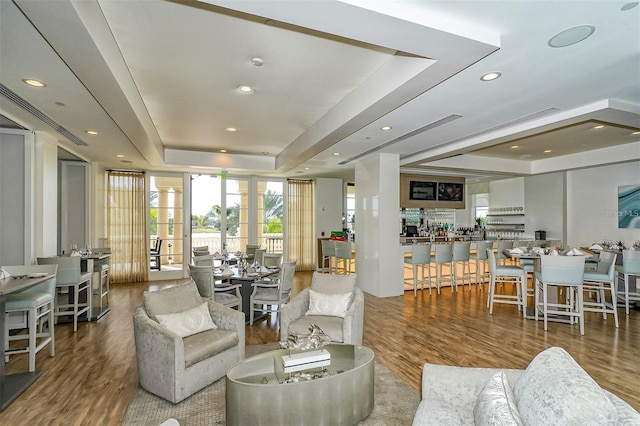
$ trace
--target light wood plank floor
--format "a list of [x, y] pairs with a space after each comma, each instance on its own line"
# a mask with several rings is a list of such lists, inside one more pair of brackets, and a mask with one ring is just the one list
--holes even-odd
[[[440, 296], [419, 293], [416, 299], [411, 291], [402, 296], [382, 299], [366, 294], [365, 301], [364, 345], [375, 350], [376, 358], [414, 387], [420, 389], [421, 369], [424, 362], [455, 365], [524, 368], [535, 354], [550, 346], [560, 346], [566, 349], [601, 386], [616, 393], [640, 410], [640, 311], [634, 310], [627, 318], [621, 309], [620, 328], [616, 329], [611, 318], [605, 321], [598, 313], [587, 314], [585, 336], [580, 336], [577, 325], [551, 323], [547, 332], [543, 331], [542, 323], [522, 319], [512, 305], [496, 305], [493, 315], [489, 315], [486, 306], [486, 293], [475, 286], [452, 295], [447, 287]], [[56, 326], [56, 356], [50, 359], [47, 348], [37, 355], [37, 367], [44, 373], [30, 388], [0, 414], [0, 425], [50, 424], [55, 425], [116, 425], [120, 423], [137, 383], [137, 374], [131, 315], [134, 307], [140, 303], [143, 290], [173, 286], [176, 282], [159, 282], [112, 285], [111, 300], [112, 312], [98, 322], [80, 324], [78, 333], [73, 333], [71, 324]], [[247, 328], [247, 344], [258, 344], [276, 341], [275, 318], [268, 318]], [[7, 373], [27, 371], [27, 355], [12, 356], [6, 367]], [[293, 295], [310, 284], [311, 273], [296, 273]]]

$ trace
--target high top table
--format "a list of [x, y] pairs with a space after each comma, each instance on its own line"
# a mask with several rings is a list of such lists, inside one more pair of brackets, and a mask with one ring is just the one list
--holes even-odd
[[0, 279], [0, 353], [2, 357], [0, 359], [0, 412], [23, 392], [41, 375], [41, 371], [5, 375], [4, 371], [5, 367], [4, 357], [5, 351], [5, 311], [6, 295], [41, 283], [55, 277], [54, 273], [42, 277], [32, 278], [28, 277], [22, 278], [18, 278], [12, 277]]

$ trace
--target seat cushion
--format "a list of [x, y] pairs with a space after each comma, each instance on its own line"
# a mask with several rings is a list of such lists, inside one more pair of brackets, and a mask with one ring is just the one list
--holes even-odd
[[156, 315], [161, 314], [168, 314], [180, 312], [202, 305], [203, 301], [199, 293], [195, 282], [191, 281], [190, 283], [173, 287], [150, 292], [146, 291], [143, 295], [143, 304], [146, 312], [153, 320], [157, 321]]
[[185, 365], [187, 368], [197, 363], [217, 354], [238, 344], [239, 341], [237, 332], [217, 329], [202, 332], [183, 338], [184, 347]]
[[254, 299], [263, 301], [267, 301], [278, 302], [280, 293], [279, 288], [275, 287], [273, 288], [257, 288], [255, 294]]
[[169, 314], [160, 314], [156, 315], [158, 321], [162, 326], [184, 338], [191, 335], [218, 328], [213, 322], [208, 309], [208, 303], [205, 302], [194, 308], [182, 312]]
[[519, 426], [523, 425], [522, 419], [518, 411], [510, 384], [504, 371], [499, 371], [492, 376], [479, 394], [474, 407], [474, 417], [476, 425], [499, 425], [506, 426], [510, 425]]
[[311, 324], [315, 324], [322, 329], [324, 333], [330, 336], [333, 342], [344, 342], [343, 329], [343, 325], [344, 319], [339, 317], [312, 315], [305, 315], [289, 324], [288, 333], [290, 335], [294, 334], [301, 335], [309, 334], [309, 331]]
[[525, 424], [532, 424], [536, 425], [549, 424], [599, 425], [611, 425], [616, 424], [618, 419], [615, 406], [600, 387], [575, 361], [564, 349], [557, 347], [552, 347], [538, 354], [531, 362], [514, 387], [514, 394], [519, 412]]
[[44, 304], [53, 302], [53, 297], [50, 293], [32, 292], [22, 292], [6, 295], [6, 300], [5, 311], [22, 311], [35, 308], [44, 305]]
[[231, 293], [218, 292], [214, 293], [214, 301], [223, 305], [226, 305], [235, 303], [239, 301], [238, 297], [234, 294]]

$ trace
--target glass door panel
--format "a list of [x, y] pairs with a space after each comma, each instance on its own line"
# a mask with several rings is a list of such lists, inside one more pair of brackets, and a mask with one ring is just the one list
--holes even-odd
[[217, 176], [213, 175], [191, 175], [191, 247], [198, 247], [206, 246], [211, 254], [222, 251], [222, 235], [221, 231], [222, 227], [221, 179]]
[[160, 247], [159, 262], [154, 261], [150, 262], [150, 271], [168, 272], [179, 271], [182, 276], [183, 266], [184, 217], [183, 198], [183, 176], [166, 176], [150, 175], [149, 180], [149, 213], [150, 247], [156, 247], [157, 240], [160, 240], [159, 249]]
[[226, 195], [224, 208], [226, 212], [223, 222], [225, 231], [223, 236], [226, 250], [230, 252], [242, 251], [246, 251], [246, 244], [248, 243], [249, 231], [249, 179], [244, 179], [234, 178], [225, 180]]
[[258, 180], [257, 203], [257, 242], [270, 253], [284, 253], [283, 243], [284, 201], [284, 183], [280, 181], [270, 181]]

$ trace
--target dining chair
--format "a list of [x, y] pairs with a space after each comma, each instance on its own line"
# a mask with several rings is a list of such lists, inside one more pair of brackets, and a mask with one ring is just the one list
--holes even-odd
[[[470, 254], [470, 242], [455, 242], [453, 245], [452, 261], [455, 285], [457, 291], [458, 280], [461, 279], [463, 288], [466, 279], [470, 290], [471, 288]], [[462, 271], [462, 275], [458, 277], [458, 267], [461, 263]]]
[[[5, 329], [0, 331], [5, 333], [4, 344], [5, 360], [0, 360], [0, 362], [8, 362], [9, 356], [21, 353], [28, 353], [29, 372], [35, 372], [36, 353], [49, 344], [50, 356], [55, 356], [54, 322], [54, 313], [57, 265], [26, 266], [3, 266], [4, 270], [15, 276], [34, 274], [51, 274], [55, 277], [38, 284], [20, 291], [7, 294], [5, 301], [5, 314], [7, 319], [5, 323]], [[9, 334], [9, 314], [18, 312], [27, 314], [28, 334], [19, 333], [15, 334]], [[10, 348], [10, 341], [28, 340], [28, 346], [19, 348]], [[42, 325], [45, 320], [48, 324], [45, 333]]]
[[291, 290], [293, 283], [296, 265], [295, 261], [293, 262], [286, 262], [282, 264], [279, 278], [272, 281], [259, 281], [252, 283], [253, 290], [250, 299], [250, 325], [253, 325], [255, 312], [263, 312], [272, 313], [273, 311], [268, 308], [275, 307], [277, 316], [277, 327], [279, 330], [280, 324], [280, 313], [283, 306], [289, 302]]
[[[433, 261], [436, 271], [436, 278], [437, 294], [440, 294], [441, 288], [443, 282], [450, 282], [453, 293], [456, 282], [454, 278], [453, 265], [453, 243], [438, 243], [433, 245], [434, 251], [434, 256]], [[443, 266], [449, 266], [449, 274], [444, 276], [442, 270]], [[454, 291], [458, 291], [456, 287]]]
[[[64, 316], [72, 316], [74, 333], [77, 331], [79, 317], [84, 314], [88, 315], [86, 320], [90, 320], [89, 313], [91, 307], [92, 295], [92, 279], [93, 271], [89, 271], [85, 272], [81, 271], [81, 257], [77, 256], [70, 256], [66, 257], [37, 257], [37, 265], [46, 265], [57, 264], [56, 283], [57, 293], [55, 299], [54, 315], [57, 317]], [[68, 294], [63, 294], [61, 290], [66, 290]], [[83, 302], [81, 299], [83, 292], [85, 298]], [[67, 298], [63, 303], [63, 297]]]
[[208, 255], [210, 254], [209, 247], [207, 246], [193, 246], [192, 248], [192, 252], [193, 256], [197, 256]]
[[[431, 244], [428, 243], [424, 244], [413, 244], [412, 249], [411, 256], [405, 256], [404, 261], [405, 269], [412, 269], [412, 277], [411, 282], [404, 282], [413, 285], [414, 297], [417, 297], [417, 287], [419, 283], [422, 291], [424, 290], [425, 274], [425, 267], [426, 267], [428, 278], [428, 284], [429, 294], [432, 295], [432, 283], [430, 266], [431, 258]], [[418, 270], [420, 270], [420, 277], [418, 277]]]
[[257, 262], [257, 264], [262, 265], [263, 265], [264, 260], [264, 256], [266, 252], [266, 249], [259, 248], [255, 250], [254, 255], [253, 262]]
[[256, 250], [260, 248], [260, 245], [256, 245], [248, 244], [245, 247], [246, 256], [248, 260], [252, 263], [254, 259], [255, 253]]
[[[494, 303], [512, 304], [517, 305], [519, 310], [526, 316], [526, 272], [520, 267], [513, 265], [499, 265], [496, 260], [496, 256], [491, 247], [486, 250], [488, 262], [490, 279], [489, 284], [489, 292], [487, 302], [487, 306], [491, 315]], [[506, 294], [504, 288], [504, 283], [512, 283], [516, 290], [516, 294]], [[499, 283], [503, 291], [498, 293], [496, 288]]]
[[[622, 254], [623, 256], [622, 265], [616, 265], [617, 278], [623, 282], [623, 290], [618, 292], [618, 296], [623, 298], [624, 302], [626, 315], [629, 315], [630, 309], [630, 301], [640, 301], [640, 250], [623, 250]], [[630, 288], [630, 276], [636, 276], [636, 290], [631, 292]]]
[[334, 268], [335, 260], [335, 241], [328, 239], [321, 239], [321, 264], [319, 268], [318, 267], [318, 272], [327, 272], [331, 273], [335, 271], [335, 266]]
[[225, 281], [217, 284], [214, 278], [213, 268], [207, 265], [200, 266], [188, 264], [190, 278], [195, 282], [199, 293], [202, 298], [209, 299], [228, 307], [242, 310], [242, 298], [240, 290], [242, 284], [231, 284]]
[[150, 269], [154, 270], [161, 270], [161, 252], [162, 244], [163, 240], [159, 238], [156, 238], [150, 251]]
[[352, 263], [354, 256], [351, 242], [345, 241], [335, 241], [335, 250], [336, 268], [336, 272], [337, 272], [339, 264], [342, 260], [342, 268], [343, 274], [350, 274], [356, 272], [352, 270]]
[[486, 249], [493, 249], [493, 241], [479, 241], [476, 243], [475, 268], [475, 280], [479, 285], [482, 290], [488, 273], [488, 259]]
[[193, 261], [194, 265], [199, 266], [205, 266], [214, 267], [214, 262], [215, 260], [214, 255], [208, 254], [210, 255], [197, 255], [199, 256], [194, 255], [193, 257]]
[[[541, 255], [541, 270], [535, 273], [536, 288], [535, 295], [535, 319], [538, 320], [539, 312], [543, 314], [544, 328], [545, 332], [548, 327], [549, 315], [569, 317], [569, 323], [573, 324], [577, 319], [580, 329], [580, 334], [584, 336], [584, 310], [583, 291], [585, 256], [573, 256]], [[559, 300], [554, 301], [551, 297], [550, 287], [563, 287], [567, 289], [567, 294], [563, 297], [565, 301]]]
[[[584, 300], [584, 312], [601, 312], [605, 320], [608, 312], [614, 315], [615, 328], [619, 327], [617, 308], [617, 299], [615, 286], [616, 276], [615, 270], [617, 254], [610, 252], [602, 252], [595, 270], [585, 268], [584, 274], [583, 291], [588, 292], [595, 293], [595, 300]], [[610, 305], [606, 299], [606, 292], [609, 291], [611, 299]]]
[[282, 253], [265, 253], [263, 256], [263, 262], [262, 266], [264, 266], [268, 268], [271, 267], [280, 267], [282, 262]]
[[[101, 312], [103, 307], [109, 305], [109, 292], [110, 282], [109, 278], [110, 264], [109, 258], [108, 257], [101, 259], [94, 259], [93, 265], [93, 272], [98, 275], [97, 289], [93, 289], [93, 294], [96, 294], [98, 298], [98, 306]], [[111, 248], [94, 248], [92, 251], [93, 254], [111, 254]], [[106, 298], [106, 304], [104, 301]]]

